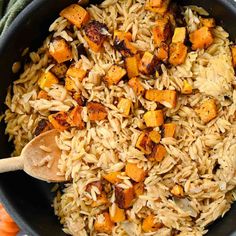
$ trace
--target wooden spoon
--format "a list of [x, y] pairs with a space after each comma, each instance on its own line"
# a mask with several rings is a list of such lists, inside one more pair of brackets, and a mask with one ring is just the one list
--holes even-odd
[[57, 130], [51, 130], [46, 132], [39, 135], [32, 140], [24, 147], [20, 156], [18, 157], [13, 157], [4, 159], [0, 159], [0, 173], [18, 170], [23, 170], [31, 176], [44, 181], [51, 182], [65, 182], [65, 176], [58, 175], [59, 170], [58, 169], [58, 162], [61, 156], [61, 151], [58, 147], [55, 140], [57, 135], [59, 134]]

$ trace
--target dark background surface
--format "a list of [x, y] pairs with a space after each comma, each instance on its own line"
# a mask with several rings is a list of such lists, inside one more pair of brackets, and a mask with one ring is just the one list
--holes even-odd
[[[54, 214], [51, 205], [53, 195], [50, 193], [51, 185], [34, 179], [21, 172], [1, 174], [0, 179], [0, 199], [5, 205], [10, 214], [14, 217], [18, 224], [26, 231], [28, 235], [53, 236], [60, 236], [65, 235], [61, 230], [61, 226]], [[11, 72], [11, 65], [16, 61], [20, 60], [20, 56], [23, 49], [29, 46], [32, 49], [39, 47], [48, 32], [47, 30], [49, 25], [57, 16], [60, 10], [69, 4], [75, 2], [74, 0], [63, 0], [57, 1], [39, 0], [35, 0], [19, 15], [3, 38], [0, 43], [0, 76], [1, 80], [0, 87], [0, 95], [1, 113], [5, 109], [3, 105], [6, 94], [7, 88], [15, 78]], [[236, 9], [233, 5], [233, 1], [225, 0], [180, 0], [181, 3], [186, 5], [191, 4], [202, 6], [205, 8], [230, 32], [232, 40], [236, 38]], [[209, 236], [231, 236], [236, 235], [236, 204], [234, 204], [230, 212], [222, 219], [215, 222], [210, 228]], [[4, 133], [5, 126], [1, 123], [0, 130], [0, 138], [1, 156], [5, 157], [9, 156], [13, 148], [8, 142], [8, 140]], [[93, 3], [98, 1], [89, 1]]]

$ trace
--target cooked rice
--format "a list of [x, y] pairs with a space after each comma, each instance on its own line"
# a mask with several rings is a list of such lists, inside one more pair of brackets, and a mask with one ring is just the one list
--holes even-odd
[[[207, 232], [206, 226], [226, 213], [235, 199], [236, 174], [236, 124], [234, 115], [236, 110], [236, 94], [233, 88], [235, 84], [234, 70], [231, 62], [230, 43], [227, 32], [218, 25], [214, 30], [214, 43], [206, 50], [193, 51], [189, 53], [184, 64], [168, 69], [162, 64], [163, 74], [157, 78], [148, 78], [143, 76], [142, 84], [145, 88], [168, 89], [180, 91], [186, 78], [196, 92], [189, 96], [179, 96], [177, 108], [173, 109], [167, 109], [166, 114], [177, 125], [176, 138], [164, 138], [161, 142], [166, 148], [168, 154], [161, 163], [149, 162], [142, 152], [135, 148], [135, 144], [143, 126], [143, 108], [133, 107], [132, 114], [128, 117], [124, 117], [113, 103], [120, 97], [129, 98], [134, 104], [141, 103], [145, 110], [155, 110], [158, 105], [154, 102], [148, 101], [141, 97], [137, 97], [131, 88], [122, 80], [119, 85], [108, 88], [101, 82], [101, 78], [105, 75], [112, 64], [123, 64], [122, 56], [112, 48], [112, 39], [104, 44], [105, 53], [93, 53], [83, 38], [80, 30], [75, 27], [69, 36], [65, 29], [70, 23], [61, 16], [49, 27], [53, 36], [61, 36], [72, 45], [74, 61], [79, 61], [76, 46], [83, 42], [89, 53], [89, 58], [82, 56], [82, 67], [89, 70], [88, 75], [81, 83], [77, 83], [77, 87], [88, 100], [103, 103], [109, 110], [108, 119], [91, 124], [88, 118], [87, 109], [83, 109], [82, 116], [87, 128], [83, 130], [72, 129], [62, 132], [57, 140], [58, 147], [63, 151], [59, 164], [60, 173], [72, 178], [72, 182], [65, 185], [63, 192], [58, 191], [57, 195], [54, 200], [55, 213], [59, 218], [65, 232], [72, 235], [86, 235], [93, 232], [93, 227], [96, 216], [103, 212], [103, 206], [94, 208], [90, 206], [89, 202], [96, 201], [99, 191], [96, 187], [92, 188], [91, 193], [85, 191], [87, 184], [100, 180], [103, 174], [122, 170], [127, 161], [137, 164], [149, 172], [145, 180], [145, 193], [138, 198], [127, 212], [130, 221], [117, 223], [113, 230], [113, 235], [142, 235], [141, 226], [142, 220], [152, 212], [164, 226], [156, 232], [143, 235], [172, 235], [175, 229], [179, 236], [202, 235]], [[30, 54], [31, 63], [25, 65], [25, 70], [18, 80], [13, 83], [13, 95], [9, 92], [6, 99], [7, 109], [5, 119], [7, 125], [6, 132], [15, 145], [14, 155], [19, 154], [24, 146], [34, 137], [35, 128], [41, 119], [46, 119], [51, 111], [67, 111], [78, 103], [69, 95], [63, 86], [57, 84], [48, 90], [52, 100], [38, 99], [37, 94], [39, 90], [37, 83], [42, 70], [53, 66], [47, 52], [50, 39], [48, 38], [39, 50]], [[91, 5], [88, 10], [92, 18], [106, 24], [112, 33], [115, 29], [132, 32], [132, 36], [135, 46], [143, 51], [147, 50], [153, 53], [154, 47], [151, 30], [155, 22], [156, 14], [144, 10], [145, 0], [106, 0], [99, 6]], [[193, 108], [209, 97], [217, 98], [219, 111], [216, 118], [204, 126]], [[196, 10], [206, 14], [202, 9], [190, 7], [185, 9], [184, 15], [189, 33], [195, 30], [200, 22]], [[171, 198], [170, 190], [176, 183], [184, 187], [185, 197], [181, 199]], [[128, 176], [121, 175], [122, 182], [118, 185], [125, 189], [132, 185]], [[215, 173], [215, 165], [220, 166]], [[114, 202], [114, 193], [110, 202]], [[102, 214], [98, 218], [102, 221]]]

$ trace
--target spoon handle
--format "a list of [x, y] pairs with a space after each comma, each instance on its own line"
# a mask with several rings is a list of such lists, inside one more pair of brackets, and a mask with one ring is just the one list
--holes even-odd
[[0, 159], [0, 173], [8, 172], [11, 171], [22, 170], [24, 166], [23, 159], [20, 155], [19, 157], [14, 157], [2, 159]]

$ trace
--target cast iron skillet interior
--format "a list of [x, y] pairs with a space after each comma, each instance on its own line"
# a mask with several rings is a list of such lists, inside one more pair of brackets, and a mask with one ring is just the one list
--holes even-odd
[[[29, 235], [52, 236], [60, 236], [65, 235], [62, 231], [58, 220], [54, 215], [51, 205], [53, 197], [50, 191], [52, 185], [38, 181], [28, 176], [22, 172], [17, 172], [13, 173], [0, 174], [0, 200], [2, 201], [18, 223]], [[41, 0], [35, 0], [21, 13], [11, 26], [0, 42], [0, 96], [1, 112], [5, 110], [4, 101], [8, 87], [16, 77], [11, 71], [11, 67], [14, 62], [20, 60], [20, 56], [23, 49], [30, 46], [30, 49], [37, 49], [41, 44], [43, 40], [48, 34], [48, 28], [50, 24], [58, 15], [59, 11], [68, 5], [77, 1], [74, 0], [60, 0], [55, 1]], [[179, 0], [182, 4], [187, 5], [192, 4], [201, 6], [208, 10], [231, 35], [231, 39], [234, 40], [236, 36], [236, 4], [231, 0]], [[231, 236], [236, 235], [236, 226], [235, 222], [236, 208], [236, 204], [234, 204], [230, 212], [226, 214], [224, 218], [217, 221], [209, 227], [210, 230], [207, 236]], [[8, 157], [13, 150], [13, 146], [8, 143], [8, 137], [4, 135], [5, 124], [1, 123], [0, 128], [0, 143], [1, 157]], [[89, 1], [96, 4], [100, 1]]]

